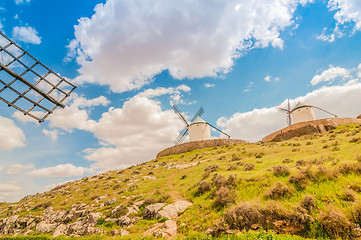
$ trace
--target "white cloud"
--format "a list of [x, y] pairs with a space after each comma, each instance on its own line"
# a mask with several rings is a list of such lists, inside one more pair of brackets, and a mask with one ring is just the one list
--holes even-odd
[[0, 202], [5, 201], [12, 201], [13, 199], [17, 199], [22, 196], [24, 195], [23, 190], [19, 182], [15, 181], [6, 181], [8, 182], [0, 183]]
[[269, 82], [271, 81], [271, 76], [267, 75], [264, 79], [264, 81]]
[[210, 88], [215, 86], [215, 84], [210, 83], [205, 83], [204, 85], [206, 88]]
[[6, 171], [6, 174], [9, 175], [16, 175], [20, 174], [23, 170], [28, 169], [34, 169], [34, 164], [29, 164], [25, 165], [19, 164], [15, 164], [11, 165]]
[[[238, 138], [250, 141], [256, 141], [260, 140], [267, 135], [280, 129], [287, 125], [287, 115], [273, 107], [271, 108], [255, 109], [249, 112], [243, 113], [236, 113], [232, 116], [228, 118], [223, 117], [217, 120], [217, 124], [225, 130], [233, 138]], [[359, 107], [361, 100], [361, 86], [360, 79], [358, 79], [358, 83], [354, 82], [352, 85], [346, 84], [343, 86], [337, 86], [323, 87], [307, 94], [290, 101], [292, 108], [298, 101], [317, 106], [335, 114], [339, 117], [355, 117], [361, 114], [361, 111]], [[333, 117], [318, 110], [315, 111], [317, 119]], [[286, 105], [286, 101], [281, 104]]]
[[41, 39], [38, 35], [38, 33], [34, 28], [27, 26], [29, 27], [21, 27], [15, 26], [13, 29], [12, 34], [14, 39], [18, 41], [21, 41], [26, 43], [39, 44], [41, 43]]
[[53, 141], [57, 140], [59, 134], [61, 134], [61, 135], [65, 133], [61, 132], [58, 132], [60, 131], [56, 129], [52, 130], [43, 129], [42, 131], [43, 133], [44, 134], [50, 137]]
[[329, 69], [328, 69], [324, 71], [319, 75], [314, 76], [311, 81], [311, 83], [313, 86], [318, 84], [321, 82], [331, 82], [337, 78], [340, 77], [345, 78], [349, 77], [350, 71], [344, 68], [330, 66]]
[[[328, 7], [331, 11], [335, 11], [334, 18], [336, 22], [334, 29], [329, 29], [325, 28], [320, 36], [316, 38], [326, 41], [333, 42], [337, 38], [342, 37], [351, 27], [353, 32], [361, 30], [361, 5], [359, 0], [328, 0]], [[327, 31], [332, 32], [327, 34]]]
[[[175, 96], [179, 96], [192, 90], [187, 85], [181, 85], [173, 88], [159, 88], [146, 90], [127, 100], [121, 108], [116, 108], [112, 107], [102, 114], [101, 118], [97, 121], [89, 119], [89, 109], [80, 109], [80, 106], [84, 106], [84, 103], [80, 104], [73, 103], [68, 107], [60, 112], [60, 111], [49, 118], [51, 126], [68, 130], [76, 128], [92, 132], [99, 141], [99, 144], [103, 146], [98, 149], [87, 149], [85, 152], [87, 160], [94, 161], [91, 168], [96, 169], [114, 169], [126, 167], [130, 165], [140, 163], [151, 159], [163, 148], [170, 146], [178, 134], [178, 131], [184, 126], [175, 113], [171, 110], [162, 111], [160, 103], [152, 98], [158, 97], [164, 95], [170, 95], [171, 103]], [[93, 101], [84, 99], [82, 102], [86, 102]], [[70, 121], [67, 119], [77, 119], [77, 121]], [[178, 99], [181, 103], [183, 99]], [[57, 116], [61, 113], [61, 117]], [[66, 109], [71, 109], [66, 112]]]
[[25, 136], [22, 130], [16, 126], [13, 120], [6, 118], [0, 116], [0, 150], [11, 150], [18, 147], [22, 147], [25, 146]]
[[242, 91], [246, 93], [251, 91], [253, 86], [254, 82], [250, 82], [246, 89], [245, 89]]
[[26, 175], [32, 177], [44, 178], [65, 177], [81, 176], [85, 173], [87, 172], [91, 172], [91, 169], [82, 167], [78, 167], [71, 164], [62, 164], [56, 166], [33, 170], [27, 173]]
[[18, 4], [28, 3], [32, 0], [15, 0], [15, 2], [18, 6]]
[[240, 5], [237, 0], [227, 1], [203, 1], [187, 0], [178, 2], [170, 1], [161, 2], [153, 0], [145, 2], [140, 0], [133, 1], [119, 0], [110, 0], [103, 4], [98, 4], [95, 9], [95, 14], [90, 18], [81, 18], [75, 29], [75, 39], [69, 43], [69, 57], [74, 57], [81, 66], [79, 70], [80, 76], [75, 80], [79, 83], [88, 82], [109, 85], [112, 91], [121, 92], [139, 88], [150, 82], [155, 75], [167, 69], [174, 78], [198, 78], [208, 76], [215, 76], [230, 71], [233, 64], [234, 59], [240, 57], [243, 52], [255, 47], [260, 48], [269, 46], [283, 48], [283, 41], [280, 37], [280, 32], [295, 24], [293, 17], [296, 7], [313, 1], [297, 0], [271, 1], [267, 0], [255, 0], [243, 1]]

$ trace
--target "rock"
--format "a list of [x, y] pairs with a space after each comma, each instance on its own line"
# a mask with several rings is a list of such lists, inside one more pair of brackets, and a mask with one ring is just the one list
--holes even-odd
[[178, 216], [178, 212], [182, 212], [192, 205], [192, 203], [187, 201], [177, 201], [177, 202], [170, 204], [164, 207], [156, 213], [156, 218], [160, 218], [164, 217], [170, 219], [176, 218]]
[[85, 217], [84, 222], [85, 224], [89, 224], [93, 226], [97, 224], [99, 218], [101, 218], [101, 215], [98, 213], [91, 213]]
[[67, 231], [68, 228], [66, 224], [60, 224], [60, 225], [56, 227], [52, 235], [52, 237], [56, 237], [62, 235], [66, 235]]
[[157, 223], [153, 225], [153, 227], [144, 232], [143, 236], [164, 237], [170, 239], [175, 237], [177, 234], [177, 226], [176, 221], [172, 220], [167, 220], [166, 222], [162, 223]]
[[133, 204], [138, 207], [144, 203], [144, 200], [140, 200], [142, 201], [138, 201]]
[[144, 218], [148, 219], [155, 218], [157, 213], [165, 204], [163, 203], [155, 203], [157, 204], [152, 204], [147, 206], [143, 211], [143, 214]]
[[45, 222], [49, 223], [53, 223], [61, 221], [63, 221], [65, 217], [66, 213], [66, 211], [65, 210], [61, 211], [53, 211], [53, 207], [49, 207], [45, 209], [43, 214], [44, 220]]
[[133, 206], [127, 207], [127, 215], [132, 214], [132, 213], [137, 214], [139, 211], [139, 207], [135, 205], [131, 205]]
[[111, 232], [112, 236], [117, 236], [115, 235], [124, 236], [129, 235], [129, 232], [123, 229], [113, 229]]
[[130, 218], [126, 216], [121, 216], [123, 217], [118, 218], [116, 222], [118, 225], [123, 226], [129, 226], [132, 222]]
[[54, 224], [47, 223], [44, 221], [41, 222], [36, 225], [36, 232], [43, 233], [47, 233], [53, 230], [57, 227], [57, 224], [54, 223]]
[[361, 119], [361, 113], [358, 117], [357, 115], [357, 119]]
[[116, 217], [115, 218], [120, 216], [124, 214], [125, 214], [125, 206], [121, 205], [114, 207], [111, 212], [110, 216], [112, 217]]

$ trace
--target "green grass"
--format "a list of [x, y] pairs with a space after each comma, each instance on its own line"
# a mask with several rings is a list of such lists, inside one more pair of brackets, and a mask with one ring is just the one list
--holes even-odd
[[[321, 227], [319, 222], [320, 212], [325, 210], [331, 206], [343, 212], [352, 223], [353, 208], [361, 199], [361, 186], [358, 192], [356, 186], [361, 185], [361, 172], [342, 173], [339, 169], [342, 164], [348, 164], [354, 166], [360, 166], [361, 144], [353, 139], [361, 138], [360, 126], [356, 124], [338, 127], [332, 131], [322, 134], [309, 135], [282, 142], [236, 144], [222, 147], [202, 149], [164, 157], [122, 170], [111, 171], [91, 177], [81, 179], [65, 185], [55, 190], [34, 196], [30, 200], [12, 204], [0, 203], [0, 217], [5, 217], [16, 209], [19, 216], [40, 216], [45, 208], [39, 207], [43, 203], [50, 202], [54, 210], [65, 210], [69, 211], [72, 205], [78, 203], [94, 204], [92, 209], [107, 216], [115, 205], [131, 205], [137, 201], [147, 199], [156, 202], [164, 200], [169, 203], [179, 200], [187, 200], [193, 202], [193, 206], [189, 207], [177, 220], [179, 235], [191, 239], [213, 239], [208, 236], [197, 234], [216, 227], [222, 221], [226, 212], [238, 205], [247, 202], [261, 206], [267, 206], [269, 202], [276, 201], [278, 206], [290, 211], [297, 208], [305, 195], [312, 195], [315, 199], [315, 208], [308, 214], [313, 220], [308, 227], [300, 232], [305, 236], [316, 238], [325, 236], [325, 226]], [[221, 207], [215, 207], [215, 192], [218, 190], [212, 180], [216, 174], [227, 178], [231, 175], [236, 177], [236, 186], [232, 187], [227, 186], [235, 193], [232, 203]], [[251, 232], [233, 236], [228, 239], [303, 239], [297, 236], [279, 235], [274, 234], [261, 236], [259, 232]], [[131, 237], [138, 237], [158, 220], [140, 220], [128, 229]], [[292, 190], [290, 195], [273, 199], [266, 194], [277, 182], [281, 182]], [[289, 180], [301, 173], [308, 173], [305, 185], [301, 188]], [[211, 185], [211, 190], [201, 194], [196, 194], [200, 181], [208, 181]], [[273, 166], [286, 166], [289, 170], [289, 175], [277, 175], [273, 173]], [[171, 164], [183, 164], [198, 163], [191, 167], [179, 169], [167, 167]], [[109, 206], [99, 209], [100, 203], [113, 198], [117, 201]], [[104, 223], [99, 226], [106, 231], [118, 227]], [[355, 200], [349, 201], [345, 196], [351, 189], [355, 189], [352, 193]], [[205, 169], [212, 164], [218, 166], [215, 171], [206, 173]], [[253, 169], [247, 170], [244, 169], [251, 164], [255, 165]], [[95, 199], [106, 196], [96, 204]], [[327, 172], [320, 171], [320, 166]], [[192, 232], [199, 235], [191, 236]], [[335, 174], [330, 177], [328, 173]], [[271, 223], [268, 228], [273, 228]], [[144, 177], [156, 177], [151, 179]]]

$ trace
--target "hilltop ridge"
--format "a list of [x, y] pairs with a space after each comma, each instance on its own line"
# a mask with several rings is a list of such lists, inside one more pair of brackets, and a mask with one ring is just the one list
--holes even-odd
[[[92, 235], [100, 238], [127, 237], [131, 238], [148, 236], [170, 238], [176, 237], [181, 238], [194, 235], [218, 237], [227, 234], [250, 237], [245, 239], [267, 239], [258, 237], [270, 234], [276, 239], [304, 239], [298, 236], [317, 238], [336, 238], [349, 239], [361, 237], [361, 155], [361, 124], [351, 124], [340, 126], [328, 132], [311, 134], [281, 142], [257, 143], [239, 143], [194, 150], [189, 152], [160, 157], [151, 161], [121, 170], [115, 170], [63, 184], [49, 191], [26, 197], [16, 203], [0, 203], [0, 236], [25, 236], [23, 240], [41, 234], [46, 240], [52, 236], [79, 236]], [[264, 230], [274, 232], [268, 234]]]

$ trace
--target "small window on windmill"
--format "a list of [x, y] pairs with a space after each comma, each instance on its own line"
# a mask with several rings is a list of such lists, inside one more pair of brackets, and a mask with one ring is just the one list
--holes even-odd
[[4, 101], [9, 107], [13, 107], [23, 113], [41, 122], [42, 122], [58, 107], [65, 108], [64, 101], [76, 87], [67, 80], [44, 65], [0, 31], [0, 100]]

